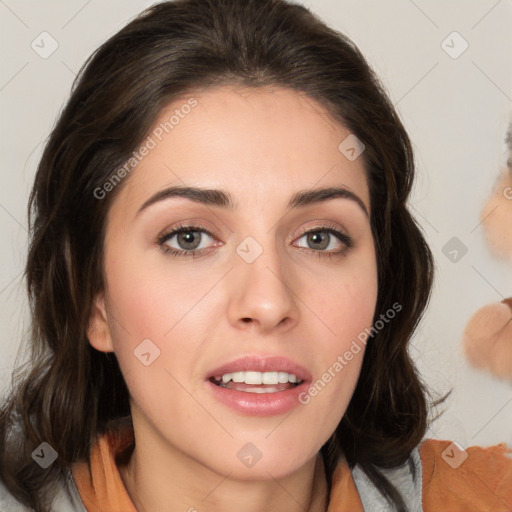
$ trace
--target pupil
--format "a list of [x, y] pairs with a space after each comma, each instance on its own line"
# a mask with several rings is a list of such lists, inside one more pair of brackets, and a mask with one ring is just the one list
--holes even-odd
[[[317, 244], [322, 242], [322, 237], [324, 243], [322, 244], [320, 248], [325, 249], [328, 245], [328, 237], [323, 235], [320, 233], [314, 233], [309, 235], [309, 239], [310, 243]], [[318, 241], [317, 237], [319, 237]]]
[[[187, 249], [194, 249], [198, 246], [198, 242], [199, 238], [198, 236], [194, 246], [194, 242], [193, 239], [197, 236], [193, 233], [197, 233], [195, 232], [182, 232], [184, 233], [180, 233], [179, 238], [180, 245], [185, 246], [184, 248]], [[190, 244], [192, 244], [192, 247], [189, 247]]]

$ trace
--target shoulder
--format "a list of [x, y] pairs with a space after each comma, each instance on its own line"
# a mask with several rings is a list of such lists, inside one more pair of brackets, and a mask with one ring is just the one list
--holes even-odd
[[[67, 471], [65, 480], [60, 482], [50, 505], [51, 512], [87, 512], [87, 511], [81, 499], [74, 481], [71, 471]], [[25, 506], [15, 499], [7, 489], [4, 483], [0, 479], [0, 512], [32, 512], [32, 509]]]
[[[389, 469], [379, 469], [386, 478], [400, 493], [408, 510], [412, 512], [423, 512], [422, 505], [422, 470], [419, 449], [415, 448], [411, 453], [408, 460], [401, 466]], [[381, 492], [377, 488], [360, 467], [356, 464], [352, 470], [352, 476], [357, 489], [362, 506], [362, 510], [367, 510], [383, 512], [390, 512], [394, 510]]]
[[486, 510], [501, 511], [510, 511], [512, 507], [512, 452], [504, 443], [488, 447], [472, 446], [465, 449], [457, 443], [451, 441], [430, 439], [423, 442], [419, 448], [422, 463], [423, 505], [426, 512], [434, 510], [454, 510], [463, 506], [465, 511], [469, 512]]
[[[412, 451], [408, 461], [400, 467], [381, 471], [386, 477], [400, 492], [409, 510], [416, 512], [430, 512], [464, 510], [464, 512], [480, 512], [484, 511], [503, 512], [512, 512], [512, 452], [503, 444], [487, 447], [473, 446], [465, 449], [452, 441], [428, 439]], [[392, 510], [387, 501], [357, 464], [351, 471], [364, 510], [374, 510], [385, 511]]]

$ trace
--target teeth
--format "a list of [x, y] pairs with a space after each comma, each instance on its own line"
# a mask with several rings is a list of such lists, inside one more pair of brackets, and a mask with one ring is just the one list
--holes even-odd
[[262, 375], [262, 383], [268, 385], [277, 384], [278, 382], [278, 376], [279, 372], [275, 371], [273, 372], [264, 372]]
[[249, 371], [238, 371], [240, 372], [235, 372], [223, 374], [221, 379], [224, 384], [228, 383], [231, 380], [236, 383], [241, 383], [243, 382], [247, 384], [258, 385], [264, 384], [267, 385], [274, 385], [280, 383], [298, 383], [302, 382], [296, 375], [280, 371], [263, 372]]
[[231, 374], [233, 382], [244, 382], [245, 376], [245, 372], [235, 372]]

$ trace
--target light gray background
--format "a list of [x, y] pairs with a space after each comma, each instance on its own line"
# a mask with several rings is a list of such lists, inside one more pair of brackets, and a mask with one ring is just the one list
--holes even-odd
[[[480, 307], [512, 295], [512, 262], [497, 262], [487, 253], [478, 214], [506, 160], [504, 137], [512, 109], [512, 0], [449, 1], [445, 0], [398, 0], [384, 1], [312, 0], [303, 2], [334, 27], [352, 37], [382, 79], [412, 139], [416, 152], [418, 176], [411, 204], [436, 258], [437, 274], [430, 307], [413, 340], [412, 353], [426, 381], [440, 394], [455, 388], [446, 405], [446, 411], [427, 435], [431, 437], [456, 440], [464, 447], [477, 444], [512, 443], [512, 381], [500, 381], [469, 366], [461, 352], [461, 334], [470, 316]], [[139, 0], [39, 1], [0, 0], [2, 66], [0, 72], [1, 143], [2, 163], [0, 170], [0, 279], [1, 326], [0, 351], [0, 391], [7, 391], [17, 352], [27, 327], [27, 308], [22, 274], [27, 244], [26, 202], [42, 145], [69, 94], [71, 83], [86, 57], [151, 2]], [[470, 46], [455, 60], [443, 50], [441, 43], [456, 30]], [[441, 250], [453, 236], [468, 247], [468, 253], [455, 264]], [[51, 41], [42, 32], [47, 31], [59, 46], [48, 58], [43, 58], [31, 48], [32, 41], [48, 50]], [[454, 52], [461, 48], [461, 40], [447, 39]], [[17, 362], [22, 362], [25, 356], [20, 351]]]

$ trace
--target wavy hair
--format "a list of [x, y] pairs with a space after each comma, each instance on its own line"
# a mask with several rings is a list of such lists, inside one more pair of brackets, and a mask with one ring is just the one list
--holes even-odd
[[[408, 353], [408, 344], [429, 302], [434, 272], [433, 257], [419, 227], [406, 205], [416, 173], [411, 142], [387, 93], [355, 44], [346, 36], [329, 27], [305, 7], [282, 0], [179, 0], [162, 2], [147, 9], [100, 46], [81, 67], [68, 100], [49, 137], [37, 169], [29, 204], [30, 245], [25, 273], [31, 311], [31, 364], [16, 371], [12, 389], [0, 412], [0, 477], [17, 500], [39, 512], [48, 512], [47, 495], [74, 462], [88, 459], [92, 443], [116, 421], [130, 416], [128, 391], [114, 355], [97, 351], [88, 342], [86, 331], [94, 297], [104, 285], [102, 265], [106, 215], [122, 183], [100, 201], [94, 194], [127, 161], [147, 135], [162, 108], [183, 94], [228, 84], [243, 87], [282, 86], [307, 95], [325, 107], [332, 116], [366, 144], [362, 157], [370, 191], [372, 232], [377, 253], [378, 295], [374, 321], [397, 301], [403, 308], [394, 320], [368, 340], [359, 380], [347, 410], [331, 437], [322, 448], [329, 485], [340, 454], [344, 453], [351, 468], [357, 463], [398, 510], [406, 511], [401, 495], [380, 470], [403, 464], [424, 436], [428, 423], [428, 393]], [[54, 447], [59, 456], [52, 466], [42, 472], [30, 454], [44, 440]]]

